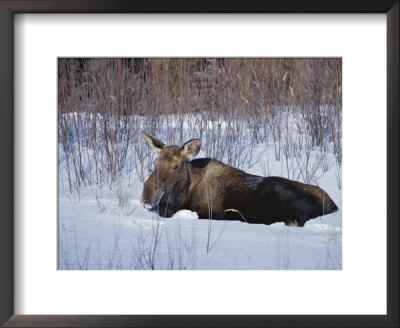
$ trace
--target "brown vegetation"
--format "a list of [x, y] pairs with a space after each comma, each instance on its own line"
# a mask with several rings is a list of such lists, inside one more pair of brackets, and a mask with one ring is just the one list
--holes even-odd
[[[273, 144], [275, 151], [275, 160], [283, 160], [285, 164], [285, 177], [314, 184], [317, 179], [316, 173], [318, 169], [328, 170], [326, 151], [335, 154], [338, 186], [341, 187], [341, 58], [314, 58], [310, 59], [288, 58], [218, 58], [214, 59], [196, 58], [116, 58], [108, 59], [96, 58], [60, 58], [59, 63], [59, 90], [58, 107], [60, 156], [65, 157], [66, 179], [70, 191], [87, 185], [112, 186], [120, 181], [123, 171], [127, 174], [130, 182], [132, 172], [144, 181], [152, 167], [153, 154], [142, 145], [140, 132], [144, 130], [158, 136], [162, 131], [168, 144], [182, 144], [185, 138], [199, 138], [203, 140], [205, 154], [242, 169], [253, 161], [253, 149], [261, 142]], [[184, 135], [184, 126], [190, 135]]]

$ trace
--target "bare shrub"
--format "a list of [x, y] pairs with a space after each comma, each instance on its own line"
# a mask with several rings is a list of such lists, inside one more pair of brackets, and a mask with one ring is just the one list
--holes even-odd
[[[341, 60], [333, 58], [312, 58], [308, 59], [290, 58], [275, 59], [263, 58], [213, 58], [158, 58], [142, 59], [117, 58], [107, 59], [76, 58], [71, 59], [59, 59], [58, 120], [59, 129], [60, 161], [67, 190], [74, 192], [85, 186], [107, 186], [115, 191], [122, 179], [128, 179], [128, 186], [136, 176], [142, 183], [152, 168], [153, 156], [141, 140], [140, 132], [144, 130], [154, 135], [161, 135], [167, 144], [180, 144], [188, 138], [203, 138], [203, 153], [244, 170], [260, 160], [254, 158], [254, 150], [259, 143], [272, 143], [275, 151], [275, 161], [282, 161], [282, 175], [307, 182], [315, 182], [320, 172], [326, 172], [330, 165], [326, 160], [326, 152], [333, 153], [336, 161], [335, 168], [339, 189], [341, 185], [341, 122]], [[115, 194], [120, 198], [120, 207], [127, 203], [119, 196], [125, 195], [121, 189]]]

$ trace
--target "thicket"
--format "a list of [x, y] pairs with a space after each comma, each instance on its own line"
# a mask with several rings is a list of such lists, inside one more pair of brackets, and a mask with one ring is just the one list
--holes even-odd
[[[208, 156], [214, 157], [238, 168], [244, 168], [254, 161], [254, 147], [263, 142], [274, 147], [274, 160], [283, 161], [287, 177], [309, 183], [316, 183], [318, 170], [327, 171], [332, 164], [327, 161], [327, 152], [334, 154], [337, 183], [341, 189], [342, 101], [342, 61], [337, 58], [207, 58], [110, 58], [60, 58], [58, 62], [58, 108], [60, 157], [65, 163], [63, 174], [71, 191], [87, 185], [111, 186], [120, 180], [124, 172], [135, 172], [143, 182], [152, 166], [153, 156], [143, 141], [140, 132], [145, 131], [156, 136], [170, 144], [181, 144], [189, 138], [202, 138], [202, 148]], [[267, 174], [270, 159], [259, 162]]]

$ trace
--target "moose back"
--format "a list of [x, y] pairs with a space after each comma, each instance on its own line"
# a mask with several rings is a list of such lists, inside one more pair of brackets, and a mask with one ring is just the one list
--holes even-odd
[[251, 223], [271, 224], [277, 222], [283, 222], [287, 225], [296, 225], [301, 227], [310, 219], [334, 212], [338, 209], [336, 205], [325, 191], [318, 187], [278, 177], [265, 177], [248, 174], [243, 171], [224, 164], [214, 159], [206, 158], [191, 160], [200, 150], [201, 140], [197, 139], [188, 141], [181, 147], [175, 145], [169, 146], [152, 136], [143, 132], [144, 138], [151, 150], [160, 155], [155, 161], [155, 168], [145, 183], [142, 195], [142, 202], [163, 217], [170, 217], [179, 210], [186, 209], [197, 212], [199, 218], [221, 220], [239, 220]]

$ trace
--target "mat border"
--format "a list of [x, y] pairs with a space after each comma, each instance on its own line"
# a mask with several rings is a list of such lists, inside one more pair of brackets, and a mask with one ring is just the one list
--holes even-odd
[[[90, 1], [58, 0], [21, 1], [17, 0], [0, 0], [0, 108], [2, 116], [0, 123], [0, 148], [2, 152], [0, 159], [0, 207], [2, 211], [0, 219], [0, 324], [5, 327], [122, 327], [164, 326], [185, 327], [214, 326], [285, 327], [399, 327], [399, 207], [398, 203], [399, 195], [399, 24], [399, 0], [307, 0], [274, 0], [270, 1], [250, 0], [206, 0], [189, 2], [182, 0], [141, 0], [137, 1], [119, 0], [94, 0]], [[344, 316], [302, 315], [285, 316], [279, 315], [258, 316], [200, 315], [191, 316], [183, 315], [154, 315], [150, 316], [132, 315], [14, 315], [13, 298], [14, 274], [13, 270], [14, 164], [13, 157], [14, 151], [13, 72], [13, 21], [15, 13], [385, 13], [387, 17], [387, 243], [387, 315], [370, 315], [364, 316], [348, 315]]]

